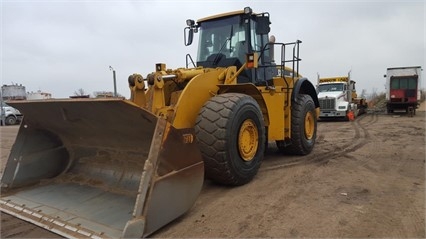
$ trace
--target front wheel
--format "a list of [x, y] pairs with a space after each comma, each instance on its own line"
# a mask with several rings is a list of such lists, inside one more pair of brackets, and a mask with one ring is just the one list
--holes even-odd
[[212, 98], [204, 104], [196, 120], [195, 129], [196, 134], [205, 165], [205, 176], [217, 183], [228, 185], [242, 185], [251, 181], [257, 173], [264, 156], [265, 144], [265, 128], [262, 114], [259, 105], [251, 96], [235, 93], [226, 93]]
[[292, 102], [291, 119], [291, 138], [288, 146], [282, 141], [277, 141], [277, 146], [280, 151], [291, 154], [298, 155], [306, 155], [310, 153], [313, 149], [315, 144], [317, 127], [317, 120], [314, 101], [312, 100], [311, 96], [304, 94], [299, 94], [296, 98], [294, 102]]
[[5, 123], [7, 125], [15, 125], [17, 123], [17, 119], [13, 116], [8, 116], [7, 118], [6, 116]]

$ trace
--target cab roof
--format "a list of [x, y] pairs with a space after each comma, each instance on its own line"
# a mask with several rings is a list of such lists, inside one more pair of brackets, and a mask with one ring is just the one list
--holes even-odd
[[239, 11], [235, 11], [223, 13], [210, 16], [202, 18], [198, 20], [197, 19], [197, 24], [198, 23], [214, 19], [216, 19], [224, 17], [232, 16], [236, 15], [240, 15], [244, 14], [244, 10], [237, 10]]

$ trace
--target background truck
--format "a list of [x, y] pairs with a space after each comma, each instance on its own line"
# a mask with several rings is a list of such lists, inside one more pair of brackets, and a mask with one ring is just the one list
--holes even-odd
[[9, 100], [18, 100], [25, 99], [25, 89], [26, 88], [21, 85], [3, 85], [2, 87], [1, 85], [0, 98], [0, 125], [14, 125], [20, 123], [22, 120], [23, 116], [20, 111], [10, 106], [6, 103]]
[[1, 124], [4, 125], [14, 125], [20, 123], [22, 120], [23, 116], [20, 111], [8, 105], [3, 101], [1, 101], [1, 120], [2, 120]]
[[355, 87], [356, 82], [350, 79], [350, 72], [347, 76], [320, 78], [318, 74], [318, 81], [317, 88], [318, 98], [320, 105], [320, 113], [319, 118], [325, 119], [326, 118], [343, 118], [348, 119], [348, 113], [352, 112], [355, 117], [366, 112], [367, 108], [367, 104], [366, 99], [362, 97], [358, 97]]
[[[191, 56], [187, 55], [187, 68], [169, 69], [162, 63], [155, 64], [155, 71], [147, 75], [145, 79], [139, 74], [129, 75], [130, 99], [112, 98], [61, 99], [45, 101], [18, 101], [10, 104], [22, 111], [25, 116], [7, 162], [2, 179], [1, 210], [61, 235], [74, 238], [125, 237], [137, 238], [147, 236], [188, 211], [196, 201], [205, 177], [217, 183], [234, 186], [248, 183], [255, 177], [263, 159], [267, 141], [275, 141], [278, 148], [284, 152], [299, 155], [309, 154], [315, 146], [319, 104], [314, 85], [299, 75], [299, 41], [284, 43], [269, 42], [270, 22], [269, 13], [254, 13], [251, 8], [247, 7], [242, 10], [206, 17], [197, 21], [189, 20], [184, 31], [185, 45], [191, 45], [195, 33], [199, 34], [197, 61], [193, 62]], [[275, 46], [280, 49], [275, 53], [290, 52], [290, 59], [285, 58], [286, 54], [272, 58]], [[286, 64], [293, 66], [289, 74]]]
[[421, 74], [422, 68], [419, 66], [409, 66], [407, 67], [399, 67], [387, 68], [386, 76], [386, 107], [388, 113], [393, 113], [397, 110], [403, 110], [408, 113], [415, 114], [416, 110], [418, 107], [421, 96], [419, 82], [421, 82]]

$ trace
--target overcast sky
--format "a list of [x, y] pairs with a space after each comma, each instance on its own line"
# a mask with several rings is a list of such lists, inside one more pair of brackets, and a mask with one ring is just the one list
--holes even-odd
[[[131, 73], [139, 73], [145, 76], [154, 70], [155, 63], [166, 63], [167, 68], [185, 67], [185, 54], [189, 53], [196, 59], [196, 44], [185, 47], [183, 41], [183, 30], [186, 25], [185, 20], [189, 18], [196, 20], [205, 16], [242, 9], [248, 5], [256, 12], [269, 12], [271, 19], [271, 34], [275, 35], [278, 42], [290, 42], [298, 39], [303, 42], [300, 47], [300, 73], [316, 84], [317, 72], [323, 77], [346, 75], [351, 70], [352, 79], [357, 81], [358, 94], [364, 89], [369, 93], [385, 91], [385, 75], [387, 67], [408, 66], [421, 66], [425, 70], [425, 1], [313, 1], [178, 1], [79, 1], [49, 0], [38, 1], [1, 0], [1, 84], [22, 84], [29, 91], [42, 91], [52, 93], [54, 98], [67, 98], [80, 88], [90, 95], [97, 91], [113, 91], [113, 78], [109, 66], [116, 70], [117, 78], [117, 92], [129, 98], [127, 78]], [[423, 78], [422, 89], [426, 86]]]

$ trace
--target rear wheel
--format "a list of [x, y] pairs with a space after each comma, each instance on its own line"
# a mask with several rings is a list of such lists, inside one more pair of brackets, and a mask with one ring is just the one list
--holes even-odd
[[263, 118], [260, 108], [256, 101], [251, 97], [247, 95], [235, 93], [228, 93], [213, 97], [207, 102], [203, 106], [196, 120], [195, 130], [205, 165], [205, 173], [206, 177], [220, 184], [233, 185], [242, 185], [251, 181], [257, 173], [264, 155], [265, 145], [265, 130]]
[[309, 154], [312, 150], [315, 144], [317, 125], [317, 119], [315, 109], [315, 105], [310, 95], [303, 94], [299, 94], [296, 99], [292, 104], [291, 127], [291, 138], [289, 143], [285, 145], [284, 141], [277, 141], [277, 146], [281, 152], [297, 155], [304, 155]]

